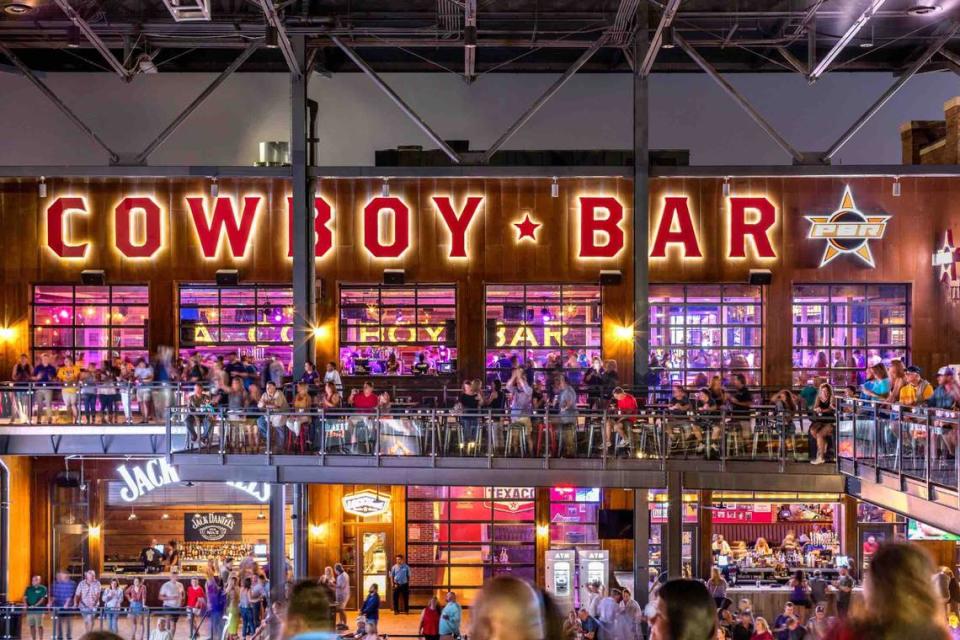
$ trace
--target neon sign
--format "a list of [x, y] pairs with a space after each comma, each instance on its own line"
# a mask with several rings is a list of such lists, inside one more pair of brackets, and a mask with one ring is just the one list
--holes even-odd
[[[776, 206], [767, 198], [760, 196], [753, 197], [731, 196], [727, 198], [729, 214], [728, 219], [728, 238], [727, 257], [733, 259], [744, 259], [751, 253], [758, 259], [773, 259], [777, 257], [770, 234], [778, 221]], [[678, 251], [681, 259], [701, 259], [703, 255], [688, 197], [684, 195], [671, 195], [663, 198], [660, 218], [652, 235], [651, 258], [667, 258], [671, 250]]]
[[[265, 216], [264, 195], [249, 193], [236, 197], [195, 195], [184, 198], [188, 222], [201, 255], [208, 260], [222, 259], [244, 260], [252, 253], [251, 246]], [[424, 226], [415, 220], [416, 212], [397, 196], [375, 196], [357, 207], [359, 244], [368, 255], [376, 259], [399, 260], [414, 246], [413, 231]], [[163, 224], [168, 216], [154, 197], [148, 195], [124, 196], [113, 209], [112, 247], [126, 259], [147, 259], [155, 257], [171, 239]], [[627, 238], [621, 225], [625, 217], [623, 205], [613, 196], [598, 195], [577, 197], [574, 218], [579, 242], [578, 257], [582, 259], [614, 259], [622, 253]], [[98, 225], [83, 196], [65, 195], [53, 199], [45, 211], [46, 233], [45, 241], [49, 250], [60, 259], [86, 260], [94, 247], [93, 241], [80, 241], [75, 225], [91, 229]], [[484, 196], [468, 196], [460, 207], [455, 206], [450, 196], [431, 196], [430, 201], [435, 215], [450, 237], [448, 259], [465, 259], [470, 257], [469, 233], [484, 212]], [[336, 246], [334, 237], [337, 212], [323, 196], [314, 198], [315, 255], [318, 259], [330, 254]], [[529, 213], [522, 222], [515, 223], [520, 239], [538, 243], [537, 233], [546, 223], [532, 220]], [[292, 197], [286, 197], [288, 236], [283, 250], [292, 258]]]
[[342, 496], [342, 504], [344, 512], [361, 517], [371, 517], [384, 514], [389, 511], [391, 499], [389, 495], [383, 494], [369, 490], [363, 490]]
[[[116, 470], [126, 485], [120, 490], [120, 498], [126, 502], [134, 502], [143, 496], [165, 486], [181, 482], [176, 469], [168, 463], [165, 458], [157, 458], [146, 461], [143, 465], [135, 465], [128, 468], [126, 464], [118, 466]], [[263, 504], [269, 500], [271, 493], [270, 485], [265, 483], [228, 481], [224, 484], [246, 493]]]
[[875, 262], [868, 241], [882, 239], [890, 216], [886, 215], [867, 215], [860, 211], [855, 204], [849, 185], [846, 185], [839, 207], [830, 214], [822, 215], [804, 216], [811, 224], [808, 239], [826, 240], [827, 243], [819, 265], [823, 267], [839, 256], [845, 254], [852, 254], [870, 267], [875, 267]]

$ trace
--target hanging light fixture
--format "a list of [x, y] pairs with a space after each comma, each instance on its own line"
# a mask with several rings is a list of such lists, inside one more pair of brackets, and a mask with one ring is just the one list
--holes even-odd
[[41, 199], [47, 197], [47, 186], [45, 182], [45, 177], [41, 176], [38, 186], [38, 192]]
[[219, 194], [219, 187], [218, 182], [216, 178], [212, 178], [210, 186], [210, 198], [217, 198]]
[[383, 178], [381, 189], [381, 196], [385, 198], [390, 196], [390, 187], [388, 178]]
[[551, 187], [551, 198], [559, 198], [559, 185], [557, 179], [557, 177], [553, 177]]

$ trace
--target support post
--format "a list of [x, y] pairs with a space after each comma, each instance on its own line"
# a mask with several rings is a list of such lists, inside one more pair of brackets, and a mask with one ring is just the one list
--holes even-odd
[[844, 145], [898, 92], [960, 29], [960, 21], [955, 20], [948, 23], [946, 28], [935, 41], [931, 43], [919, 58], [911, 65], [909, 69], [894, 82], [853, 124], [846, 132], [837, 139], [825, 153], [823, 159], [829, 160], [838, 153]]
[[286, 537], [285, 532], [286, 526], [285, 501], [286, 488], [284, 484], [277, 483], [272, 485], [269, 506], [269, 577], [271, 588], [271, 601], [284, 601], [287, 562], [285, 544]]
[[302, 580], [308, 576], [308, 542], [307, 533], [309, 508], [307, 503], [308, 499], [307, 486], [302, 483], [293, 484], [293, 513], [296, 517], [293, 521], [293, 574], [295, 580]]
[[699, 529], [699, 560], [696, 574], [694, 578], [708, 578], [713, 564], [713, 555], [712, 551], [713, 533], [712, 511], [703, 508], [711, 506], [713, 501], [713, 490], [700, 490], [699, 503], [700, 507], [698, 511]]
[[337, 36], [330, 36], [331, 41], [341, 49], [349, 59], [361, 69], [418, 127], [456, 164], [461, 164], [461, 157], [435, 132], [428, 125], [409, 105], [385, 83], [379, 75], [351, 48], [345, 44]]
[[[649, 304], [649, 151], [648, 76], [639, 64], [633, 71], [633, 152], [634, 158], [633, 197], [634, 305], [634, 351], [633, 355], [634, 385], [643, 384], [648, 370], [650, 338]], [[638, 22], [643, 28], [638, 29], [634, 44], [634, 60], [641, 60], [648, 52], [649, 45], [646, 25], [648, 3], [642, 2], [638, 10]]]
[[482, 160], [484, 164], [488, 164], [493, 156], [518, 130], [524, 126], [543, 105], [565, 85], [567, 81], [575, 75], [580, 68], [585, 65], [601, 46], [606, 42], [607, 36], [603, 35], [596, 40], [533, 104], [524, 112], [484, 154]]
[[633, 556], [634, 578], [634, 599], [643, 606], [649, 599], [649, 530], [650, 514], [648, 500], [648, 489], [634, 488], [634, 552]]
[[[307, 165], [307, 92], [308, 76], [291, 74], [291, 126], [290, 145], [291, 157], [293, 222], [291, 231], [293, 247], [294, 343], [294, 378], [298, 379], [304, 371], [304, 362], [313, 361], [315, 354], [313, 331], [316, 320], [316, 282], [314, 212], [311, 183]], [[305, 68], [306, 49], [305, 36], [297, 35], [292, 38], [292, 45], [301, 68]]]
[[9, 574], [9, 532], [10, 494], [11, 477], [9, 469], [4, 461], [0, 458], [0, 602], [8, 602]]
[[58, 97], [41, 79], [6, 46], [0, 43], [0, 50], [26, 78], [52, 102], [72, 122], [92, 139], [109, 154], [110, 163], [115, 165], [119, 160], [119, 156]]
[[679, 35], [674, 34], [674, 40], [700, 68], [716, 82], [734, 101], [738, 103], [757, 124], [773, 139], [776, 144], [793, 157], [796, 163], [803, 163], [805, 159], [803, 155], [785, 140], [767, 120], [723, 77]]
[[273, 0], [260, 0], [260, 5], [263, 11], [268, 25], [277, 31], [277, 43], [289, 68], [291, 74], [296, 77], [302, 76], [306, 67], [306, 57], [300, 55], [295, 44], [288, 34], [273, 4]]
[[682, 574], [682, 543], [683, 531], [682, 476], [680, 472], [667, 472], [667, 496], [668, 504], [665, 542], [666, 552], [666, 565], [669, 579], [679, 579]]
[[195, 99], [136, 157], [136, 164], [143, 164], [153, 152], [168, 139], [179, 126], [232, 74], [259, 48], [259, 42], [253, 42]]

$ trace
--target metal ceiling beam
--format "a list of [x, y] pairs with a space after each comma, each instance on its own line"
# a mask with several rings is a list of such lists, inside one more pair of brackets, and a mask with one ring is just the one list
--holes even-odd
[[132, 73], [123, 66], [116, 58], [105, 44], [89, 25], [70, 4], [68, 0], [55, 0], [56, 4], [76, 27], [82, 32], [85, 37], [101, 55], [108, 64], [123, 80], [129, 82], [132, 78]]
[[0, 53], [6, 56], [17, 69], [39, 90], [79, 128], [109, 154], [111, 165], [119, 161], [119, 155], [114, 151], [87, 125], [41, 80], [8, 48], [0, 42]]
[[726, 93], [773, 139], [776, 144], [793, 157], [795, 162], [800, 163], [804, 162], [805, 157], [784, 138], [777, 131], [744, 97], [703, 58], [699, 55], [693, 47], [678, 35], [674, 34], [674, 41], [680, 48], [684, 50], [691, 59], [720, 86], [722, 90]]
[[294, 77], [302, 77], [303, 71], [298, 63], [297, 58], [283, 22], [279, 17], [273, 4], [273, 0], [258, 0], [264, 14], [267, 22], [269, 26], [276, 30], [277, 36], [277, 43], [280, 49], [291, 73]]
[[680, 0], [668, 0], [656, 29], [647, 49], [640, 66], [639, 73], [645, 77], [649, 75], [657, 55], [662, 45], [664, 31], [670, 27], [678, 11], [680, 4]]
[[915, 61], [905, 73], [901, 76], [853, 123], [848, 130], [837, 139], [824, 154], [823, 159], [830, 160], [892, 97], [944, 46], [960, 29], [960, 22], [953, 20], [948, 23], [943, 32]]
[[445, 141], [394, 91], [382, 79], [359, 55], [336, 36], [331, 36], [332, 42], [342, 50], [346, 56], [366, 74], [430, 139], [455, 163], [460, 164], [462, 160], [449, 144]]
[[811, 83], [816, 81], [828, 68], [841, 52], [856, 36], [859, 32], [884, 4], [887, 0], [871, 0], [867, 7], [838, 40], [830, 50], [814, 67], [808, 75], [808, 79]]
[[777, 50], [790, 66], [802, 75], [806, 75], [808, 71], [806, 67], [787, 49], [784, 47], [778, 47]]
[[464, 77], [467, 82], [471, 82], [475, 76], [477, 37], [477, 0], [465, 0], [464, 7]]
[[940, 56], [941, 56], [955, 65], [960, 65], [960, 55], [956, 54], [951, 51], [947, 49], [941, 48], [938, 52]]
[[135, 159], [135, 164], [143, 164], [156, 149], [165, 142], [174, 131], [233, 73], [260, 47], [260, 43], [255, 41], [251, 44], [200, 94], [150, 143], [143, 150]]
[[535, 113], [573, 77], [580, 68], [588, 62], [605, 41], [606, 37], [602, 36], [569, 67], [504, 133], [483, 155], [482, 160], [484, 164], [489, 163], [492, 157]]

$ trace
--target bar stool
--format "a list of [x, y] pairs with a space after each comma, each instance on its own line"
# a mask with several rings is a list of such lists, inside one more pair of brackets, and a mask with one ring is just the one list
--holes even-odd
[[587, 458], [592, 457], [595, 436], [599, 430], [601, 445], [603, 445], [604, 431], [607, 420], [606, 412], [604, 412], [597, 422], [599, 417], [595, 416], [588, 418], [589, 428], [588, 426], [587, 445]]
[[662, 447], [658, 432], [656, 419], [640, 419], [634, 424], [638, 425], [636, 428], [639, 433], [639, 446], [638, 455], [645, 457], [647, 453], [647, 444], [649, 438], [654, 442], [654, 448], [657, 458], [662, 458]]
[[512, 447], [512, 443], [514, 435], [518, 437], [520, 457], [526, 457], [527, 453], [527, 429], [532, 429], [532, 425], [526, 417], [527, 423], [516, 420], [508, 421], [504, 427], [505, 436], [504, 441], [504, 456], [509, 458]]

